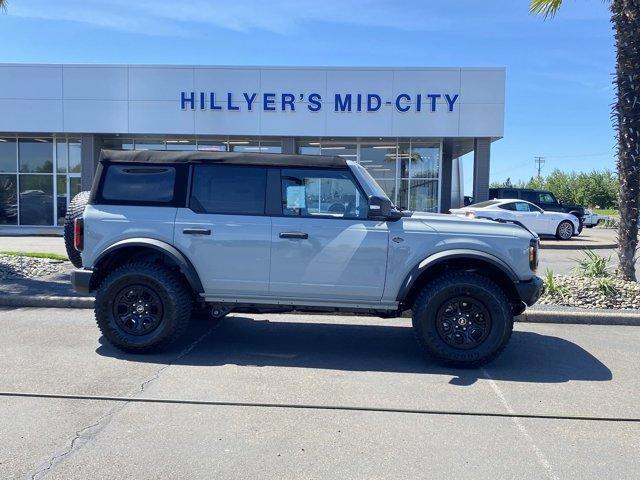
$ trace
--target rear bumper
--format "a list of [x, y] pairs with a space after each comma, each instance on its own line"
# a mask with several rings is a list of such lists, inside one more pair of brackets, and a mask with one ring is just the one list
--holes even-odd
[[93, 271], [88, 269], [79, 269], [71, 272], [71, 282], [73, 287], [75, 291], [81, 294], [86, 294], [90, 293], [90, 288]]
[[531, 280], [525, 281], [521, 281], [515, 284], [515, 287], [521, 300], [528, 306], [535, 304], [539, 299], [543, 292], [544, 286], [543, 280], [539, 277], [535, 276]]

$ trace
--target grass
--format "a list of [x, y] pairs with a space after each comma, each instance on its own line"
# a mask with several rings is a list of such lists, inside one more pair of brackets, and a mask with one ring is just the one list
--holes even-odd
[[619, 216], [619, 211], [616, 209], [593, 209], [594, 213], [601, 215], [615, 216]]
[[32, 252], [10, 251], [0, 251], [0, 255], [20, 257], [26, 257], [37, 258], [50, 259], [55, 260], [68, 261], [67, 256], [54, 253], [42, 252]]

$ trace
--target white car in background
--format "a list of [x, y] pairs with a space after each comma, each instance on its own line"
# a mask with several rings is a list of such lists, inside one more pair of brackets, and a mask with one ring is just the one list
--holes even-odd
[[607, 216], [600, 215], [594, 212], [590, 209], [585, 209], [585, 213], [583, 223], [585, 227], [590, 228], [597, 226], [600, 222], [604, 222], [610, 218]]
[[527, 228], [540, 236], [554, 236], [561, 240], [568, 240], [579, 233], [579, 219], [573, 215], [566, 213], [546, 211], [529, 202], [517, 199], [495, 199], [474, 204], [461, 208], [449, 210], [452, 214], [472, 218], [484, 218], [494, 220], [516, 221], [521, 223]]

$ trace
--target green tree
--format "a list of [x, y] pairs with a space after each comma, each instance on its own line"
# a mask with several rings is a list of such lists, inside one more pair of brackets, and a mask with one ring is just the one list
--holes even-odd
[[[618, 275], [625, 280], [636, 280], [635, 269], [638, 234], [640, 174], [640, 0], [608, 0], [611, 12], [611, 20], [615, 34], [616, 60], [615, 75], [616, 99], [612, 108], [612, 118], [617, 131], [617, 166], [619, 181], [618, 199], [620, 214], [620, 224], [618, 234], [618, 252], [619, 262]], [[562, 5], [562, 0], [531, 0], [530, 7], [531, 12], [546, 17], [553, 17]]]

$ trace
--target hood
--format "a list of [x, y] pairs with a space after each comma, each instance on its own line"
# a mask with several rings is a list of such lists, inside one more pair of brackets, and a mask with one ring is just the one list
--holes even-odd
[[423, 212], [404, 212], [411, 215], [403, 218], [405, 229], [412, 229], [412, 224], [415, 224], [415, 229], [423, 229], [425, 225], [438, 232], [442, 233], [471, 234], [495, 236], [499, 236], [518, 237], [528, 239], [537, 238], [537, 235], [533, 234], [526, 229], [516, 224], [510, 223], [501, 223], [489, 220], [464, 217], [455, 215]]

